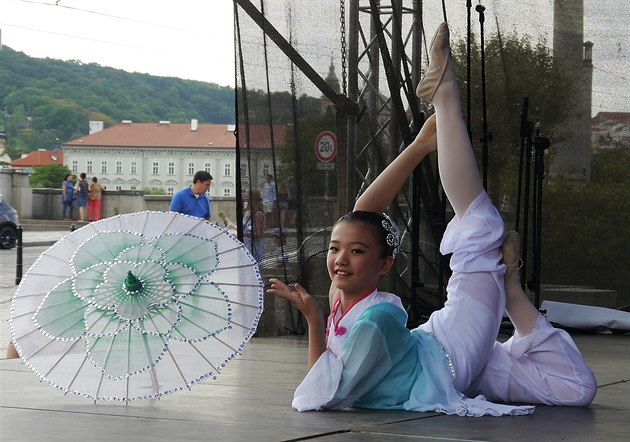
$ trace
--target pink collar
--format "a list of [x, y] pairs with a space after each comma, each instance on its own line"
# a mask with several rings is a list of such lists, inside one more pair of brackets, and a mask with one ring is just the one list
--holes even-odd
[[339, 323], [345, 316], [355, 305], [363, 300], [376, 291], [376, 289], [373, 289], [355, 301], [346, 311], [342, 313], [340, 317], [335, 321], [335, 317], [341, 305], [341, 298], [337, 299], [333, 307], [331, 314], [333, 328], [335, 336], [344, 335], [346, 334], [347, 330], [345, 327], [339, 327]]

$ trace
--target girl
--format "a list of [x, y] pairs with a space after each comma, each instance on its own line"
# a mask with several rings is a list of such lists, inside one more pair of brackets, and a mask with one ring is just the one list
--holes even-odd
[[[73, 175], [69, 173], [64, 179], [62, 183], [62, 216], [65, 221], [71, 221], [73, 218], [73, 206], [74, 194]], [[67, 218], [66, 214], [67, 210], [69, 212]]]
[[76, 193], [76, 199], [78, 204], [80, 217], [80, 221], [85, 221], [85, 213], [88, 202], [89, 189], [89, 185], [86, 179], [86, 174], [81, 172], [80, 177], [75, 186], [74, 190]]
[[[483, 189], [461, 112], [459, 94], [448, 41], [448, 26], [441, 24], [432, 42], [430, 67], [417, 89], [418, 97], [433, 102], [436, 112], [425, 124], [414, 142], [391, 163], [356, 202], [353, 212], [341, 218], [333, 228], [327, 259], [327, 269], [332, 280], [331, 293], [332, 306], [326, 330], [318, 303], [297, 283], [294, 291], [275, 278], [267, 292], [291, 301], [306, 317], [309, 333], [309, 372], [295, 392], [293, 407], [300, 411], [354, 407], [432, 411], [471, 416], [532, 413], [535, 407], [505, 405], [488, 402], [484, 396], [495, 401], [574, 405], [588, 405], [596, 392], [595, 378], [568, 334], [551, 326], [529, 302], [518, 281], [518, 235], [510, 233], [504, 238], [502, 220]], [[397, 296], [377, 290], [379, 278], [391, 268], [400, 243], [397, 228], [386, 215], [379, 215], [390, 203], [415, 166], [438, 145], [438, 165], [443, 186], [456, 215], [445, 231], [440, 250], [443, 254], [453, 253], [445, 307], [432, 314], [426, 323], [411, 332], [405, 328], [406, 314]], [[503, 345], [495, 341], [505, 308], [516, 327], [514, 336]]]
[[97, 221], [101, 219], [102, 196], [103, 188], [97, 181], [97, 177], [93, 177], [89, 187], [88, 214], [88, 221]]

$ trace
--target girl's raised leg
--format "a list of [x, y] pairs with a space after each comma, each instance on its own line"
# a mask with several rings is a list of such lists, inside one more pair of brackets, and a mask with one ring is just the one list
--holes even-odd
[[431, 62], [426, 74], [417, 89], [417, 95], [422, 99], [432, 102], [435, 107], [437, 119], [437, 145], [439, 146], [438, 163], [441, 181], [446, 194], [458, 218], [462, 218], [470, 204], [483, 190], [482, 184], [468, 134], [467, 128], [462, 116], [460, 97], [453, 63], [450, 55], [449, 36], [449, 30], [446, 24], [442, 23], [439, 27], [431, 44], [430, 50]]
[[431, 62], [427, 72], [416, 92], [421, 99], [433, 102], [436, 111], [438, 164], [441, 182], [456, 216], [448, 225], [439, 250], [444, 254], [452, 253], [450, 265], [453, 271], [447, 287], [447, 300], [443, 308], [433, 313], [427, 322], [418, 328], [435, 335], [449, 353], [456, 373], [455, 386], [460, 391], [466, 391], [472, 380], [476, 379], [484, 368], [495, 342], [505, 306], [505, 297], [500, 250], [503, 238], [503, 221], [484, 191], [462, 113], [459, 92], [453, 63], [450, 56], [449, 31], [446, 24], [441, 24], [437, 31], [430, 49]]

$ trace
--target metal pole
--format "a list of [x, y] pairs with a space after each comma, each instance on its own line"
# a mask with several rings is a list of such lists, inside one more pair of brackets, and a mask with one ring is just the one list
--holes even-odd
[[[348, 45], [347, 49], [348, 59], [348, 99], [355, 103], [358, 101], [358, 55], [359, 33], [359, 0], [350, 0], [348, 14]], [[354, 204], [357, 192], [352, 168], [356, 152], [357, 119], [348, 119], [348, 126], [346, 150], [346, 158], [344, 184], [345, 182], [345, 206], [339, 215], [349, 212]], [[337, 168], [341, 169], [341, 165], [337, 164]], [[338, 186], [342, 183], [338, 181]]]
[[21, 281], [23, 272], [23, 227], [18, 223], [16, 230], [17, 235], [16, 254], [17, 255], [16, 260], [16, 275], [15, 284], [19, 285]]

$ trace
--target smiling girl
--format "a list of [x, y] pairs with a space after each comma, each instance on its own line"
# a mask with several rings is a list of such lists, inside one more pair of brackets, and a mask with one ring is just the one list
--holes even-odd
[[[527, 299], [518, 280], [518, 236], [514, 231], [504, 236], [503, 221], [482, 186], [465, 124], [461, 116], [460, 100], [448, 40], [448, 26], [441, 24], [432, 42], [430, 67], [417, 90], [418, 97], [434, 103], [436, 113], [426, 121], [418, 136], [381, 174], [356, 201], [354, 211], [340, 219], [333, 227], [327, 257], [327, 269], [332, 282], [330, 291], [331, 313], [325, 326], [319, 305], [300, 284], [293, 289], [273, 277], [268, 293], [288, 300], [303, 313], [308, 323], [309, 343], [309, 371], [295, 392], [292, 406], [300, 411], [354, 407], [438, 412], [471, 416], [533, 413], [535, 407], [499, 404], [488, 401], [566, 405], [588, 405], [596, 393], [596, 380], [568, 333], [552, 327]], [[452, 275], [447, 286], [447, 300], [443, 308], [433, 313], [427, 322], [411, 331], [406, 328], [407, 315], [398, 297], [378, 290], [379, 279], [391, 269], [400, 245], [398, 229], [384, 212], [415, 167], [437, 146], [441, 182], [455, 213], [444, 234], [440, 248], [442, 254], [451, 254]], [[515, 326], [515, 335], [503, 344], [495, 340], [505, 310]]]

